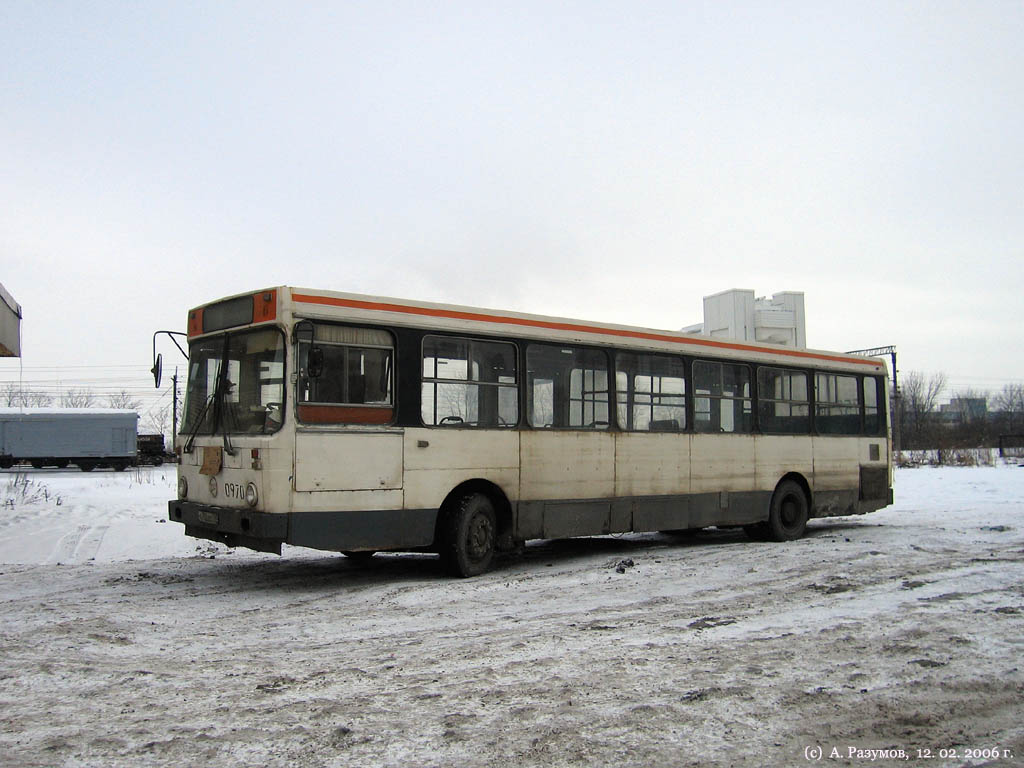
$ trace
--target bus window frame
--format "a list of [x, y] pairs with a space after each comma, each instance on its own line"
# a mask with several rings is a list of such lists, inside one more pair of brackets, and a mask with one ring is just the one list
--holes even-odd
[[[532, 430], [547, 431], [576, 431], [590, 433], [610, 433], [621, 431], [617, 423], [614, 355], [620, 348], [614, 345], [597, 346], [567, 342], [561, 343], [549, 340], [530, 340], [524, 346], [523, 352], [524, 372], [522, 379], [522, 394], [523, 404], [521, 422]], [[608, 398], [604, 401], [607, 411], [607, 422], [593, 420], [593, 426], [575, 425], [547, 425], [533, 424], [533, 414], [534, 396], [531, 388], [536, 382], [531, 380], [531, 371], [529, 363], [530, 349], [535, 347], [558, 350], [572, 349], [575, 356], [579, 352], [599, 354], [605, 362], [606, 390], [593, 390], [594, 394], [603, 391]], [[573, 401], [581, 404], [581, 417], [587, 403], [596, 405], [601, 403], [597, 400], [586, 400], [585, 395], [585, 375], [587, 371], [595, 371], [599, 369], [583, 367], [569, 370], [569, 381], [564, 387], [568, 395], [568, 415], [571, 422]], [[580, 370], [582, 377], [580, 398], [572, 398], [572, 370]]]
[[[814, 376], [814, 384], [813, 388], [814, 402], [813, 410], [814, 416], [813, 431], [815, 435], [826, 437], [854, 437], [866, 434], [865, 425], [865, 408], [863, 390], [863, 377], [853, 373], [816, 369], [812, 372]], [[826, 423], [831, 416], [820, 413], [821, 409], [833, 409], [850, 408], [851, 404], [845, 404], [830, 400], [823, 401], [819, 399], [818, 386], [818, 376], [829, 376], [837, 378], [849, 378], [855, 381], [857, 404], [858, 430], [854, 432], [848, 431], [823, 431], [821, 427], [822, 421]]]
[[[293, 327], [292, 347], [294, 354], [295, 376], [294, 395], [296, 423], [304, 427], [351, 426], [372, 426], [377, 427], [392, 426], [396, 423], [398, 407], [398, 380], [397, 369], [399, 357], [398, 340], [392, 328], [367, 323], [339, 322], [309, 318], [296, 318]], [[303, 379], [302, 357], [301, 346], [308, 343], [311, 348], [322, 346], [363, 349], [390, 350], [389, 383], [390, 403], [359, 403], [312, 401], [302, 400], [299, 392]], [[390, 346], [344, 342], [316, 341], [316, 326], [326, 326], [384, 332], [392, 342]], [[296, 335], [299, 326], [308, 323], [313, 335], [309, 341]], [[313, 414], [319, 414], [317, 419], [308, 418]], [[348, 355], [346, 351], [346, 367], [348, 363]]]
[[[507, 337], [494, 337], [463, 333], [426, 330], [420, 335], [418, 357], [415, 362], [418, 368], [417, 378], [418, 384], [417, 390], [419, 399], [418, 422], [415, 426], [431, 429], [489, 429], [506, 430], [519, 428], [523, 424], [524, 396], [522, 390], [522, 380], [523, 358], [521, 345], [518, 339]], [[492, 382], [477, 380], [468, 377], [464, 379], [445, 379], [437, 377], [436, 357], [433, 377], [424, 376], [425, 348], [428, 340], [436, 338], [458, 342], [466, 342], [471, 346], [478, 344], [496, 344], [511, 347], [512, 354], [511, 358], [515, 366], [515, 379], [512, 383], [496, 381]], [[502, 390], [515, 392], [516, 417], [514, 422], [503, 424], [483, 424], [461, 421], [428, 423], [423, 419], [424, 385], [433, 385], [434, 407], [434, 415], [437, 415], [436, 401], [438, 384], [461, 384], [479, 387], [494, 387], [498, 397], [497, 408], [500, 421], [500, 395]], [[474, 360], [470, 352], [466, 360]]]
[[[684, 356], [641, 349], [632, 349], [620, 347], [612, 347], [613, 407], [616, 425], [619, 431], [639, 434], [658, 433], [684, 433], [692, 431], [692, 391], [691, 370]], [[653, 378], [655, 374], [640, 374], [623, 370], [627, 377], [627, 387], [625, 391], [618, 389], [619, 359], [624, 356], [638, 358], [652, 358], [671, 361], [678, 364], [683, 384], [683, 393], [650, 392], [642, 393], [650, 398], [650, 402], [638, 404], [650, 410], [652, 417], [655, 408], [662, 407], [682, 408], [683, 422], [674, 428], [661, 428], [651, 429], [649, 424], [656, 424], [659, 420], [650, 419], [647, 430], [628, 426], [630, 419], [629, 408], [638, 406], [635, 400], [631, 403], [629, 399], [629, 392], [633, 390], [630, 376], [644, 375]], [[682, 398], [682, 404], [667, 405], [655, 402], [656, 397]], [[619, 416], [620, 394], [626, 398], [621, 404], [627, 411], [627, 423], [623, 423]], [[658, 379], [671, 378], [678, 378], [658, 375]]]
[[[754, 384], [756, 391], [757, 407], [757, 425], [759, 434], [775, 436], [806, 436], [816, 434], [814, 419], [816, 404], [814, 398], [814, 381], [819, 369], [797, 367], [778, 364], [761, 364], [757, 366]], [[800, 374], [804, 377], [806, 400], [795, 400], [791, 398], [776, 398], [762, 393], [761, 376], [762, 371], [780, 371], [786, 374]], [[795, 406], [805, 406], [808, 412], [802, 418], [806, 419], [806, 428], [798, 430], [783, 430], [766, 428], [765, 420], [762, 416], [762, 407], [768, 404], [784, 403], [791, 409]], [[785, 417], [775, 416], [774, 419], [796, 419], [792, 415]]]
[[[888, 427], [887, 417], [892, 418], [890, 410], [890, 403], [886, 402], [888, 394], [883, 377], [869, 374], [860, 375], [861, 383], [860, 389], [863, 436], [874, 437], [886, 436]], [[868, 382], [873, 382], [875, 391], [874, 417], [877, 423], [876, 427], [873, 431], [868, 428], [868, 409], [866, 397], [866, 387]]]
[[[742, 435], [751, 436], [757, 433], [756, 365], [744, 359], [701, 357], [691, 359], [688, 371], [690, 378], [690, 398], [692, 402], [690, 427], [688, 431], [702, 435]], [[709, 404], [708, 414], [714, 414], [714, 403], [719, 403], [719, 414], [718, 423], [721, 424], [721, 401], [726, 400], [744, 402], [750, 405], [748, 428], [733, 429], [729, 431], [704, 429], [698, 429], [697, 406], [698, 400], [707, 400]], [[731, 365], [746, 368], [748, 391], [746, 395], [736, 396], [706, 392], [697, 389], [695, 366], [701, 364], [720, 365], [719, 386], [724, 394], [724, 365]], [[714, 418], [708, 418], [708, 424], [716, 423]]]

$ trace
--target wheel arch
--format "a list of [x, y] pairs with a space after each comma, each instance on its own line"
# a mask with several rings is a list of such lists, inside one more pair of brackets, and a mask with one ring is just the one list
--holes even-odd
[[798, 484], [803, 490], [808, 506], [809, 515], [813, 516], [814, 507], [813, 498], [813, 494], [810, 483], [802, 473], [793, 471], [785, 474], [778, 480], [773, 491], [773, 496], [780, 486], [787, 481], [792, 481]]
[[456, 503], [467, 494], [479, 493], [487, 497], [493, 505], [497, 523], [497, 546], [499, 550], [510, 550], [513, 545], [513, 516], [512, 505], [502, 488], [491, 481], [481, 478], [473, 478], [460, 483], [451, 490], [439, 507], [434, 536], [435, 545], [439, 544], [442, 523], [445, 517]]

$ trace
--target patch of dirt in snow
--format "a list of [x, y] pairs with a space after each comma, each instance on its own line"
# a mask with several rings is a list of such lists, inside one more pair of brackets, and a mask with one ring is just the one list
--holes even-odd
[[[985, 763], [963, 757], [965, 748], [1009, 750], [995, 765], [1023, 763], [1024, 637], [1024, 551], [1019, 524], [1024, 502], [941, 512], [940, 526], [924, 492], [912, 515], [899, 507], [861, 519], [816, 521], [807, 539], [783, 545], [748, 542], [739, 532], [713, 530], [689, 539], [652, 535], [535, 543], [482, 578], [450, 581], [430, 556], [380, 555], [365, 563], [301, 550], [284, 559], [255, 554], [66, 565], [0, 565], [4, 586], [0, 632], [0, 764], [24, 766], [174, 765], [243, 766], [799, 765], [811, 747], [840, 750], [828, 765], [907, 765], [906, 761], [849, 757], [848, 748], [906, 750], [913, 764], [944, 766]], [[939, 749], [959, 749], [956, 759], [938, 759]], [[934, 760], [916, 761], [917, 749], [932, 750]], [[987, 479], [961, 469], [973, 484]]]

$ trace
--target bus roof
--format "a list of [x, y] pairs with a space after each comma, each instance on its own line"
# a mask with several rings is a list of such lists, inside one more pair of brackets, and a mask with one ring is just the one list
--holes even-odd
[[688, 354], [742, 359], [770, 363], [824, 367], [879, 373], [888, 370], [882, 359], [835, 352], [729, 339], [713, 338], [688, 333], [482, 308], [340, 292], [282, 286], [252, 293], [276, 290], [282, 312], [297, 317], [331, 319], [459, 332], [475, 332], [551, 341], [615, 345]]

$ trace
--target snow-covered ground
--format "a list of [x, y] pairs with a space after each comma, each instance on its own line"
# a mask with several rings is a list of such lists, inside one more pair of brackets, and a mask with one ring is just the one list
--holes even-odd
[[655, 534], [539, 542], [475, 580], [449, 580], [429, 555], [379, 555], [365, 565], [331, 554], [290, 547], [281, 558], [186, 539], [180, 526], [162, 521], [175, 483], [173, 467], [87, 474], [74, 471], [0, 472], [0, 766], [667, 765], [1024, 765], [1024, 468], [1002, 467], [898, 470], [895, 506], [866, 517], [813, 521], [808, 538], [789, 544], [754, 543], [735, 531], [710, 531], [688, 539]]
[[141, 467], [119, 473], [107, 469], [85, 474], [76, 468], [0, 472], [0, 563], [67, 564], [196, 555], [196, 540], [186, 539], [181, 526], [167, 523], [167, 501], [175, 496], [176, 479], [175, 466]]

